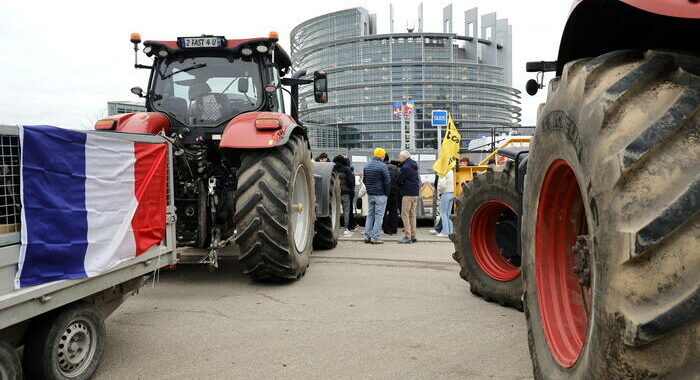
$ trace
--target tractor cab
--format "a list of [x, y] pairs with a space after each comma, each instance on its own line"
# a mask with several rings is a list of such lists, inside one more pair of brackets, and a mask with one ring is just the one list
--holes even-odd
[[[305, 79], [306, 71], [299, 71], [290, 76], [291, 59], [279, 45], [277, 33], [271, 32], [267, 38], [230, 39], [220, 36], [181, 37], [174, 41], [145, 41], [142, 52], [154, 61], [151, 65], [138, 64], [141, 36], [135, 32], [131, 37], [135, 53], [135, 68], [151, 70], [147, 90], [135, 86], [131, 92], [145, 99], [147, 111], [109, 116], [96, 122], [95, 128], [110, 133], [143, 133], [166, 136], [172, 148], [171, 153], [177, 241], [181, 262], [204, 263], [217, 268], [220, 250], [231, 244], [237, 244], [246, 273], [260, 280], [288, 281], [300, 278], [308, 266], [312, 245], [328, 249], [336, 246], [339, 232], [340, 187], [333, 174], [333, 163], [312, 165], [308, 132], [298, 119], [299, 86], [313, 83], [316, 102], [326, 103], [328, 99], [326, 73], [321, 71], [314, 72], [313, 79]], [[289, 92], [291, 108], [286, 114], [283, 91]]]
[[[143, 53], [153, 58], [153, 65], [141, 65], [135, 61], [136, 68], [151, 69], [148, 88], [145, 94], [140, 87], [131, 88], [133, 93], [146, 99], [147, 111], [161, 113], [167, 116], [170, 122], [170, 132], [180, 136], [184, 143], [193, 143], [205, 140], [214, 141], [220, 138], [230, 121], [239, 115], [251, 112], [271, 112], [285, 114], [285, 108], [281, 78], [290, 72], [291, 61], [287, 53], [277, 44], [278, 34], [272, 31], [267, 38], [237, 39], [227, 39], [222, 36], [179, 37], [176, 41], [144, 41]], [[325, 76], [322, 81], [318, 80], [314, 87], [318, 99], [323, 101], [327, 98]], [[292, 99], [292, 118], [298, 123], [296, 99]], [[137, 52], [141, 37], [135, 34], [131, 40]], [[297, 79], [293, 87], [313, 81]]]

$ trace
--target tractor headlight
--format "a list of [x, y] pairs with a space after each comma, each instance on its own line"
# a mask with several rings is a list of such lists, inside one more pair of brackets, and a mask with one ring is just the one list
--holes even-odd
[[267, 53], [268, 49], [268, 47], [264, 45], [258, 45], [256, 48], [257, 52], [263, 54]]
[[158, 51], [158, 55], [162, 58], [164, 58], [168, 56], [168, 51], [165, 49], [163, 49]]
[[146, 46], [145, 48], [144, 46], [143, 52], [148, 56], [150, 56], [152, 53], [152, 46]]
[[241, 49], [241, 54], [245, 56], [249, 56], [252, 55], [253, 52], [251, 48], [247, 47], [245, 47]]

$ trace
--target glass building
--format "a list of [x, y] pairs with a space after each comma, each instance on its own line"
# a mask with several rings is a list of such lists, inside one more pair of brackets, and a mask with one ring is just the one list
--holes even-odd
[[146, 112], [145, 101], [109, 101], [107, 104], [108, 115], [110, 116], [118, 114], [130, 113], [135, 112]]
[[512, 29], [507, 20], [498, 20], [495, 13], [479, 16], [476, 8], [464, 11], [464, 29], [459, 33], [453, 33], [452, 4], [443, 10], [443, 33], [428, 33], [423, 31], [422, 3], [418, 13], [418, 27], [399, 33], [394, 32], [393, 9], [390, 9], [390, 34], [376, 34], [376, 16], [363, 8], [353, 8], [315, 17], [295, 27], [291, 34], [291, 51], [295, 71], [306, 70], [308, 78], [317, 70], [326, 70], [329, 81], [329, 102], [325, 104], [314, 103], [311, 86], [302, 87], [300, 95], [300, 118], [308, 128], [313, 145], [317, 148], [364, 149], [380, 146], [390, 149], [404, 148], [402, 130], [408, 131], [408, 119], [395, 112], [393, 105], [398, 102], [414, 101], [412, 136], [414, 147], [419, 150], [434, 150], [437, 146], [437, 131], [431, 124], [431, 110], [446, 109], [450, 112], [461, 134], [464, 148], [470, 138], [481, 137], [493, 130], [505, 132], [518, 127], [520, 122], [519, 91], [512, 87]]

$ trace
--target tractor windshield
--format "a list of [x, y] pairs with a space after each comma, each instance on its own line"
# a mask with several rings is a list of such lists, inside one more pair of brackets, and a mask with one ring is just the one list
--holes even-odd
[[263, 101], [261, 71], [256, 61], [230, 60], [224, 57], [174, 57], [161, 61], [157, 71], [154, 75], [154, 95], [152, 105], [154, 110], [164, 112], [182, 123], [191, 126], [216, 126], [241, 113], [257, 109]]

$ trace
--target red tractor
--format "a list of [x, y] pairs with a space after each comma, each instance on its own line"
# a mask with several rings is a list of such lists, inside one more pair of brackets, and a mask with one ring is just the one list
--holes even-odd
[[[135, 59], [135, 68], [151, 70], [147, 92], [136, 86], [130, 91], [145, 99], [147, 111], [112, 116], [97, 122], [95, 129], [126, 133], [162, 134], [172, 142], [177, 226], [177, 243], [183, 260], [195, 253], [196, 261], [217, 266], [220, 251], [232, 242], [239, 247], [238, 258], [247, 273], [257, 280], [288, 281], [302, 277], [308, 267], [312, 246], [325, 250], [336, 246], [339, 233], [339, 186], [332, 171], [333, 163], [313, 163], [306, 129], [298, 120], [299, 86], [313, 83], [315, 101], [325, 103], [328, 98], [325, 72], [316, 72], [313, 79], [302, 79], [304, 72], [283, 79], [291, 70], [291, 59], [278, 44], [277, 33], [271, 32], [268, 38], [230, 39], [220, 36], [181, 37], [174, 41], [144, 41], [143, 54], [154, 59], [152, 65], [142, 65]], [[282, 85], [291, 86], [291, 115], [285, 113]], [[137, 33], [130, 38], [137, 55], [141, 39]]]
[[700, 372], [700, 164], [700, 46], [695, 39], [700, 33], [700, 0], [580, 0], [575, 2], [564, 31], [557, 61], [528, 63], [527, 70], [538, 73], [538, 79], [528, 82], [527, 91], [532, 95], [542, 88], [544, 73], [552, 71], [557, 76], [549, 82], [547, 102], [538, 109], [536, 134], [528, 150], [502, 152], [513, 161], [484, 174], [466, 186], [455, 219], [455, 256], [467, 281], [475, 281], [482, 296], [518, 307], [521, 296], [527, 319], [528, 339], [536, 379], [587, 379], [696, 378]]

